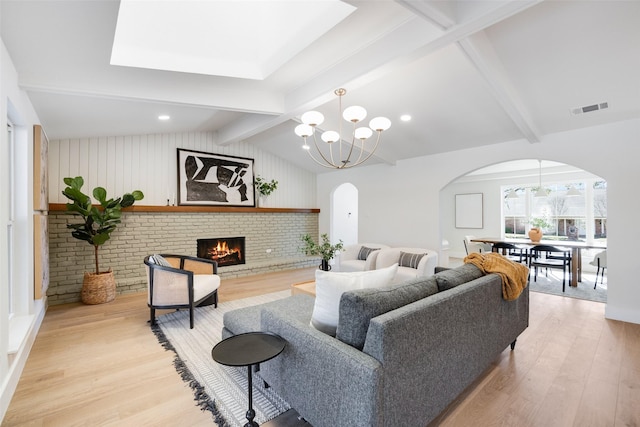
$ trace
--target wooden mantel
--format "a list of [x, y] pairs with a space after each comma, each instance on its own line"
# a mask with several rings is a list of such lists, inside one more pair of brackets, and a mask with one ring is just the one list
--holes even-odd
[[[315, 208], [271, 208], [237, 207], [215, 206], [165, 206], [135, 205], [122, 210], [126, 212], [155, 212], [178, 213], [319, 213], [321, 209]], [[66, 205], [62, 203], [49, 203], [49, 211], [53, 212], [58, 211], [66, 211]]]

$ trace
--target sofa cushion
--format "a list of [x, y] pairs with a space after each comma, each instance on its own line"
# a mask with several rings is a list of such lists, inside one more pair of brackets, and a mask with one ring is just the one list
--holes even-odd
[[285, 298], [252, 306], [244, 307], [229, 311], [223, 314], [223, 322], [224, 328], [234, 335], [261, 330], [261, 313], [263, 309], [267, 308], [279, 310], [286, 310], [288, 314], [298, 319], [301, 323], [308, 324], [313, 310], [314, 300], [312, 296], [301, 294], [297, 294]]
[[473, 264], [464, 264], [464, 265], [451, 269], [440, 272], [435, 275], [439, 291], [450, 289], [464, 283], [474, 280], [483, 276], [483, 272]]
[[378, 250], [381, 248], [372, 248], [364, 246], [362, 246], [359, 251], [358, 256], [358, 260], [366, 260], [371, 252], [376, 251], [374, 250]]
[[339, 320], [336, 332], [336, 338], [358, 349], [363, 349], [370, 321], [372, 318], [434, 294], [438, 292], [437, 282], [434, 276], [412, 279], [396, 287], [376, 289], [363, 289], [345, 292], [341, 297], [339, 309]]
[[394, 266], [377, 270], [364, 271], [360, 272], [330, 272], [319, 270], [316, 271], [316, 296], [311, 323], [313, 327], [332, 336], [335, 336], [338, 320], [340, 299], [344, 291], [350, 290], [368, 288], [377, 288], [390, 285], [397, 271], [397, 264], [392, 265]]
[[421, 259], [427, 254], [425, 253], [419, 254], [413, 253], [409, 253], [401, 251], [398, 263], [400, 267], [407, 267], [417, 269]]

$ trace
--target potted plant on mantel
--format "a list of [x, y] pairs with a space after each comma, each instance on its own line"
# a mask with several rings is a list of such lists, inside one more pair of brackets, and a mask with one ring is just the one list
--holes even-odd
[[532, 242], [539, 242], [542, 238], [543, 234], [542, 229], [551, 227], [551, 224], [547, 222], [546, 218], [540, 217], [533, 217], [529, 222], [532, 226], [528, 233], [529, 237]]
[[259, 196], [259, 207], [264, 203], [264, 199], [269, 196], [272, 192], [276, 190], [278, 185], [278, 181], [274, 180], [268, 181], [260, 176], [258, 175], [255, 179], [255, 183], [256, 191]]
[[105, 243], [121, 221], [121, 209], [134, 205], [135, 201], [142, 200], [144, 196], [142, 192], [138, 190], [128, 193], [117, 199], [107, 199], [107, 191], [102, 187], [96, 187], [93, 191], [93, 197], [100, 203], [100, 207], [92, 205], [91, 198], [81, 191], [84, 181], [83, 177], [66, 177], [63, 182], [67, 185], [62, 194], [72, 202], [66, 204], [67, 213], [82, 217], [82, 222], [67, 224], [67, 228], [71, 229], [74, 238], [88, 242], [94, 247], [95, 267], [95, 273], [85, 272], [81, 293], [82, 302], [88, 304], [99, 304], [111, 301], [115, 298], [116, 288], [115, 278], [111, 269], [101, 272], [99, 266], [99, 247]]
[[322, 259], [319, 269], [326, 271], [330, 271], [331, 267], [328, 261], [333, 258], [338, 250], [342, 250], [344, 246], [342, 240], [338, 240], [340, 242], [332, 246], [329, 240], [328, 234], [325, 233], [321, 235], [322, 243], [317, 243], [307, 234], [302, 236], [302, 240], [304, 243], [302, 250], [307, 256], [320, 256]]

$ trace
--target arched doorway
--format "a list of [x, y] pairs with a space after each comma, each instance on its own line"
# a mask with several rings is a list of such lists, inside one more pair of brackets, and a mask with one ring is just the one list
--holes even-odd
[[[442, 234], [451, 244], [450, 254], [452, 263], [460, 262], [466, 255], [463, 242], [466, 235], [504, 239], [526, 239], [533, 220], [537, 218], [545, 218], [545, 240], [574, 240], [583, 241], [587, 244], [606, 245], [606, 214], [607, 187], [604, 179], [572, 165], [546, 160], [524, 159], [500, 163], [472, 171], [452, 181], [441, 190], [440, 197]], [[607, 279], [598, 282], [594, 291], [594, 283], [596, 268], [590, 263], [602, 248], [582, 249], [580, 262], [583, 281], [571, 291], [582, 290], [584, 294], [569, 295], [569, 291], [561, 294], [561, 286], [550, 283], [550, 293], [554, 293], [602, 302], [606, 301]], [[459, 195], [480, 195], [482, 202], [480, 225], [466, 226], [457, 222], [455, 201]], [[537, 194], [539, 189], [544, 190], [544, 195]]]
[[345, 183], [340, 185], [333, 191], [331, 199], [331, 213], [330, 234], [332, 243], [337, 243], [340, 239], [346, 245], [358, 243], [358, 190], [352, 183]]

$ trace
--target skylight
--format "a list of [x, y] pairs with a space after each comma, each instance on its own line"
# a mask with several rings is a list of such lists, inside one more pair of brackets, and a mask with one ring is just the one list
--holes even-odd
[[264, 79], [356, 10], [353, 6], [337, 0], [295, 0], [279, 1], [265, 0], [157, 1], [121, 0], [111, 56], [111, 64], [115, 65], [260, 80]]

